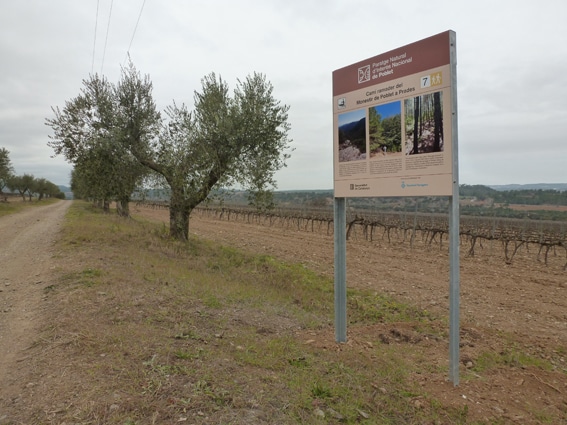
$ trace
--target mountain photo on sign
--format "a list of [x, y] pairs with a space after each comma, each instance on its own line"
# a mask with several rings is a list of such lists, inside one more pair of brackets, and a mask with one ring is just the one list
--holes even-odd
[[338, 144], [339, 162], [346, 162], [366, 159], [366, 110], [362, 109], [345, 113], [338, 116]]

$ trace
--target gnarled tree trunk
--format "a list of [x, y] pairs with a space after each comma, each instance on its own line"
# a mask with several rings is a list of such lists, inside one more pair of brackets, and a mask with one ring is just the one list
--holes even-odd
[[187, 241], [189, 236], [189, 218], [192, 208], [183, 198], [182, 195], [173, 193], [172, 192], [170, 202], [170, 237], [183, 241]]
[[116, 205], [117, 207], [117, 212], [119, 216], [127, 218], [130, 217], [129, 210], [129, 199], [122, 199], [118, 200]]

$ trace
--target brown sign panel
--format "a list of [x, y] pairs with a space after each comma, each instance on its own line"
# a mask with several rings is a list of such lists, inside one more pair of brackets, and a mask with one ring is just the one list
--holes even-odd
[[333, 96], [393, 80], [451, 63], [450, 62], [449, 39], [449, 31], [448, 31], [388, 52], [356, 63], [333, 72]]
[[454, 33], [449, 31], [359, 62], [333, 72], [334, 180], [335, 197], [396, 196], [435, 196], [452, 195], [452, 99], [453, 69], [450, 46]]

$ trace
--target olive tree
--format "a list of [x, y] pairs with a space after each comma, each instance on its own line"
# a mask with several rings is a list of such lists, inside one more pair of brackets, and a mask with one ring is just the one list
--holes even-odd
[[35, 182], [35, 177], [29, 174], [25, 174], [21, 176], [11, 176], [8, 180], [7, 185], [9, 189], [13, 192], [18, 192], [24, 201], [26, 200], [26, 196], [28, 195], [30, 202], [33, 194], [33, 189]]
[[[54, 149], [56, 155], [62, 155], [75, 166], [79, 168], [81, 176], [90, 176], [89, 184], [92, 188], [91, 193], [107, 207], [110, 200], [117, 200], [119, 214], [129, 216], [129, 206], [130, 197], [136, 186], [147, 173], [147, 168], [141, 165], [131, 153], [124, 148], [125, 144], [118, 139], [126, 134], [119, 126], [125, 122], [117, 116], [118, 109], [116, 91], [116, 87], [103, 77], [95, 75], [84, 81], [80, 95], [67, 102], [62, 110], [52, 107], [55, 118], [47, 119], [45, 123], [53, 129], [48, 145]], [[128, 116], [132, 123], [131, 131], [142, 132], [137, 125], [152, 125], [156, 128], [159, 121], [159, 114], [153, 105], [154, 113], [151, 118], [155, 121], [149, 124], [139, 117], [140, 110], [122, 110], [124, 116]], [[133, 102], [130, 106], [137, 108], [137, 104]]]
[[105, 144], [97, 144], [75, 161], [73, 169], [71, 173], [71, 188], [74, 193], [74, 198], [92, 201], [94, 205], [98, 206], [106, 212], [110, 212], [110, 201], [113, 197], [115, 193], [112, 183], [113, 176], [111, 168], [108, 163], [112, 159], [112, 154], [106, 150]]
[[2, 193], [2, 190], [7, 186], [8, 180], [12, 177], [14, 172], [9, 155], [9, 151], [5, 148], [0, 148], [0, 193]]
[[40, 201], [47, 197], [55, 197], [63, 195], [62, 199], [64, 199], [64, 194], [62, 194], [58, 186], [48, 180], [44, 178], [35, 178], [29, 191], [33, 194], [37, 194], [38, 201]]
[[[174, 104], [166, 109], [166, 117], [157, 138], [152, 139], [143, 134], [138, 134], [131, 130], [128, 122], [120, 127], [126, 134], [119, 139], [126, 142], [129, 150], [140, 162], [160, 175], [168, 183], [170, 194], [170, 236], [187, 241], [189, 229], [189, 217], [192, 210], [207, 198], [213, 189], [237, 186], [250, 191], [256, 200], [271, 199], [266, 194], [275, 186], [274, 173], [284, 165], [288, 156], [289, 140], [288, 106], [280, 104], [273, 96], [273, 87], [262, 74], [255, 73], [239, 83], [231, 96], [226, 82], [213, 73], [203, 78], [201, 91], [194, 94], [195, 109], [191, 113], [185, 105]], [[130, 103], [139, 88], [149, 84], [149, 79], [142, 79], [139, 73], [132, 67], [127, 70], [117, 88], [120, 106], [126, 110], [131, 109]], [[126, 117], [122, 112], [117, 115]]]

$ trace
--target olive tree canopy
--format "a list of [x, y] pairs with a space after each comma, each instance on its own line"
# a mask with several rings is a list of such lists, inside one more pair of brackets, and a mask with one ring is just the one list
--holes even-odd
[[[170, 236], [183, 240], [188, 239], [189, 216], [192, 210], [207, 198], [212, 190], [216, 188], [236, 186], [250, 191], [256, 201], [269, 200], [268, 192], [275, 186], [274, 173], [284, 165], [288, 156], [289, 140], [288, 106], [282, 105], [273, 96], [273, 87], [262, 74], [255, 73], [239, 83], [231, 96], [226, 82], [213, 73], [202, 79], [202, 90], [194, 95], [195, 109], [191, 113], [185, 105], [174, 104], [166, 109], [159, 137], [152, 139], [141, 137], [129, 130], [127, 124], [120, 127], [127, 133], [121, 140], [127, 141], [129, 151], [142, 163], [163, 177], [170, 189]], [[120, 106], [129, 110], [129, 102], [135, 98], [131, 93], [144, 83], [139, 74], [134, 68], [129, 68], [117, 88]]]

